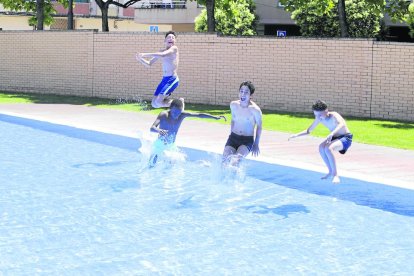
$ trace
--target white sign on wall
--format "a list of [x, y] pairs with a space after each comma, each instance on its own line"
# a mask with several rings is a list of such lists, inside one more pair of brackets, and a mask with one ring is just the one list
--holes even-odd
[[286, 37], [287, 32], [284, 30], [277, 30], [277, 37]]

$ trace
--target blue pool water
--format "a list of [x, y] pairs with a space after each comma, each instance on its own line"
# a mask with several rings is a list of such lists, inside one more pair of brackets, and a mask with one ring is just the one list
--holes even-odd
[[146, 275], [150, 274], [195, 275], [414, 275], [414, 191], [344, 178], [340, 186], [318, 180], [319, 173], [251, 161], [245, 163], [247, 176], [243, 181], [229, 178], [223, 181], [217, 167], [214, 155], [187, 149], [188, 161], [174, 164], [162, 164], [150, 170], [141, 170], [147, 161], [137, 150], [141, 142], [134, 139], [8, 116], [0, 115], [0, 274], [13, 275], [49, 274], [56, 275]]

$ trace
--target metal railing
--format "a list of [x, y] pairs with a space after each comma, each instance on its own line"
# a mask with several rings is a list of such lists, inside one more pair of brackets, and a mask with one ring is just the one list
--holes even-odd
[[136, 8], [143, 9], [182, 9], [186, 8], [186, 1], [184, 0], [147, 0], [149, 1], [145, 1], [139, 2]]

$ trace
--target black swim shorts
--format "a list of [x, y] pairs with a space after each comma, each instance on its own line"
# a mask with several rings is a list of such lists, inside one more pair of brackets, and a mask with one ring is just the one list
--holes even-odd
[[246, 136], [238, 135], [232, 132], [231, 133], [229, 136], [225, 146], [229, 146], [232, 147], [237, 150], [239, 147], [243, 145], [247, 147], [249, 151], [251, 151], [254, 141], [254, 137], [252, 136]]

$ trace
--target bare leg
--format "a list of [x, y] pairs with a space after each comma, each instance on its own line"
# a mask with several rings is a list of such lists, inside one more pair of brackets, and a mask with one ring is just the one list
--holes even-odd
[[148, 167], [151, 168], [155, 166], [158, 158], [158, 155], [156, 154], [152, 154], [150, 158], [148, 163]]
[[[243, 158], [249, 154], [249, 150], [246, 146], [242, 145], [237, 150], [227, 157], [228, 162], [230, 166], [237, 167], [238, 167]], [[234, 150], [234, 148], [230, 147], [228, 148], [230, 148]]]
[[183, 104], [183, 110], [182, 108], [183, 112], [185, 109], [185, 105], [184, 98], [179, 98], [180, 102], [181, 100]]
[[339, 183], [340, 181], [337, 171], [336, 160], [334, 155], [334, 151], [338, 151], [342, 149], [343, 147], [342, 142], [338, 140], [339, 141], [334, 141], [334, 142], [330, 144], [325, 147], [325, 152], [329, 162], [331, 171], [331, 176], [332, 174], [333, 178], [332, 182], [335, 183]]
[[236, 151], [233, 147], [227, 146], [225, 146], [222, 157], [222, 164], [225, 165], [223, 164], [228, 164], [230, 161], [231, 156], [233, 156], [236, 152]]
[[172, 101], [172, 99], [166, 98], [169, 96], [161, 95], [157, 95], [159, 96], [154, 96], [152, 100], [152, 106], [155, 108], [165, 107], [169, 107]]
[[326, 153], [326, 149], [327, 145], [325, 141], [319, 145], [319, 151], [322, 158], [324, 162], [328, 168], [328, 174], [320, 178], [323, 179], [327, 179], [331, 177], [332, 175], [332, 171], [330, 163], [328, 157]]

